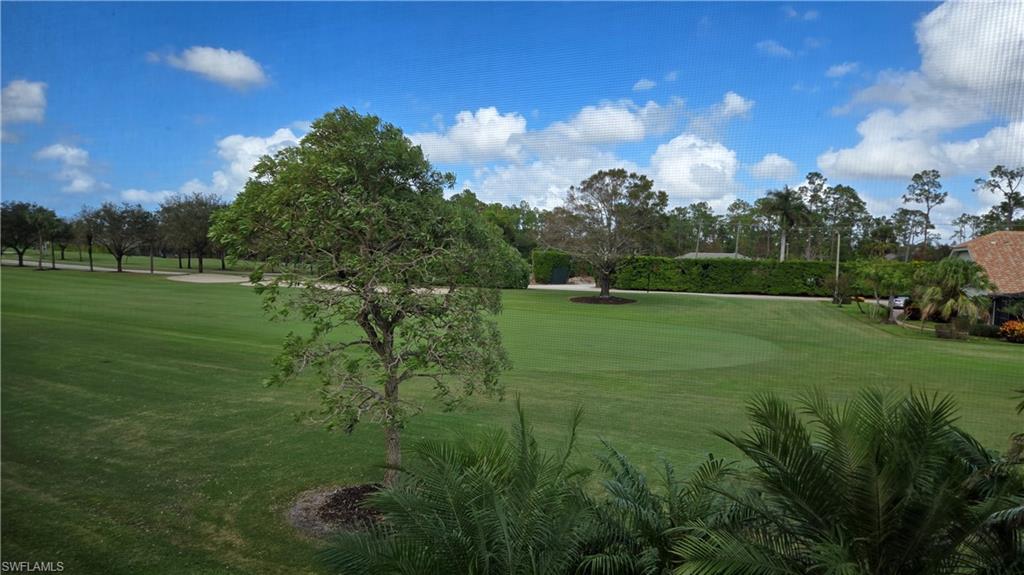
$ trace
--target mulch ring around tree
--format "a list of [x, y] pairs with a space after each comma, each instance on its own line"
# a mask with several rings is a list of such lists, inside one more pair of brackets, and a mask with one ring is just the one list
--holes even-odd
[[382, 514], [362, 503], [382, 487], [378, 484], [361, 484], [359, 485], [323, 487], [306, 491], [300, 494], [287, 514], [287, 518], [290, 524], [302, 533], [310, 537], [323, 539], [339, 532], [365, 530], [382, 520]]
[[574, 303], [594, 304], [615, 305], [620, 305], [633, 303], [637, 300], [612, 296], [607, 297], [591, 296], [570, 297], [570, 301]]

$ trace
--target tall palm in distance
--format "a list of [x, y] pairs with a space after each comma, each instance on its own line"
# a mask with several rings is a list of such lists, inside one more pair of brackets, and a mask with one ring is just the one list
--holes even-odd
[[808, 222], [810, 215], [809, 209], [802, 199], [799, 192], [786, 186], [781, 190], [769, 191], [762, 205], [768, 214], [778, 217], [780, 230], [780, 252], [779, 261], [785, 261], [787, 250], [787, 241], [788, 233], [793, 227]]

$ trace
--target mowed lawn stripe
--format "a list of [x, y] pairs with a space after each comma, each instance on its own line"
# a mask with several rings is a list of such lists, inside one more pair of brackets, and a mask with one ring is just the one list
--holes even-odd
[[[296, 536], [283, 517], [295, 494], [316, 486], [379, 480], [384, 441], [378, 428], [365, 424], [349, 437], [296, 421], [295, 413], [316, 407], [311, 380], [273, 389], [261, 386], [286, 332], [302, 326], [267, 321], [254, 291], [238, 285], [195, 285], [141, 275], [65, 271], [44, 272], [2, 268], [2, 354], [3, 542], [5, 559], [42, 557], [66, 561], [71, 572], [136, 573], [315, 573], [314, 543]], [[570, 293], [509, 290], [499, 322], [515, 368], [504, 376], [508, 396], [519, 393], [540, 439], [561, 439], [569, 409], [580, 403], [586, 410], [579, 457], [589, 464], [603, 437], [649, 469], [663, 456], [687, 470], [711, 453], [735, 456], [711, 431], [744, 429], [744, 402], [759, 391], [775, 391], [788, 399], [817, 386], [834, 398], [848, 398], [864, 385], [954, 393], [962, 408], [962, 425], [992, 447], [1001, 448], [1018, 425], [1011, 398], [1024, 370], [1024, 346], [989, 342], [950, 342], [903, 333], [862, 321], [856, 311], [818, 303], [702, 298], [665, 294], [637, 294], [638, 303], [624, 306], [590, 306], [568, 303]], [[412, 385], [403, 393], [426, 408], [406, 429], [406, 442], [428, 437], [470, 437], [509, 424], [512, 404], [476, 397], [454, 412], [441, 412], [427, 385]]]

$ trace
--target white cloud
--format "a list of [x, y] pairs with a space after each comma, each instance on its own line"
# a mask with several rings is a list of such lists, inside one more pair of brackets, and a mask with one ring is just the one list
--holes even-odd
[[45, 93], [48, 84], [41, 82], [34, 82], [19, 79], [9, 82], [0, 93], [0, 120], [3, 124], [33, 122], [38, 123], [43, 121], [47, 102]]
[[[1021, 164], [1023, 160], [1024, 140], [1020, 124], [1024, 119], [1024, 28], [1024, 3], [949, 2], [938, 7], [917, 23], [916, 30], [922, 65], [919, 71], [882, 73], [874, 85], [858, 93], [849, 104], [836, 109], [834, 113], [845, 113], [857, 106], [885, 106], [871, 111], [857, 127], [862, 141], [850, 148], [826, 151], [817, 158], [819, 167], [831, 175], [876, 178], [905, 178], [922, 169], [937, 169], [945, 175], [986, 171], [997, 163]], [[984, 136], [964, 141], [947, 141], [947, 133], [984, 124], [993, 125]]]
[[499, 159], [516, 159], [520, 154], [521, 146], [514, 138], [526, 132], [527, 120], [517, 113], [501, 114], [495, 107], [479, 108], [476, 112], [463, 111], [456, 114], [456, 123], [443, 132], [410, 133], [409, 138], [423, 149], [425, 154], [432, 162], [443, 163], [476, 163]]
[[730, 121], [736, 118], [747, 117], [755, 102], [731, 91], [724, 94], [721, 102], [691, 117], [688, 131], [705, 139], [717, 139], [722, 128]]
[[654, 81], [644, 78], [642, 78], [635, 83], [632, 88], [633, 91], [642, 91], [649, 90], [655, 87], [657, 85]]
[[755, 46], [760, 53], [771, 56], [782, 57], [788, 58], [793, 56], [793, 52], [775, 40], [765, 40], [757, 43]]
[[607, 103], [596, 106], [587, 106], [582, 109], [568, 122], [556, 122], [547, 129], [573, 141], [591, 145], [643, 140], [645, 133], [645, 125], [639, 113], [627, 105]]
[[724, 95], [721, 110], [723, 117], [728, 118], [746, 115], [754, 105], [754, 100], [747, 99], [734, 92], [730, 91]]
[[168, 190], [156, 192], [152, 192], [139, 189], [128, 189], [122, 191], [120, 194], [121, 199], [127, 202], [143, 204], [160, 204], [175, 193]]
[[35, 159], [46, 161], [56, 161], [60, 167], [54, 178], [65, 183], [61, 190], [71, 193], [87, 193], [101, 187], [106, 187], [106, 184], [97, 181], [91, 171], [89, 153], [80, 147], [57, 143], [41, 149], [34, 154]]
[[751, 174], [756, 178], [764, 180], [783, 181], [788, 180], [795, 177], [797, 173], [797, 168], [794, 162], [776, 153], [769, 153], [758, 162], [749, 168]]
[[674, 70], [669, 72], [664, 76], [664, 80], [667, 82], [673, 82], [677, 80], [678, 78], [678, 71]]
[[847, 75], [857, 70], [860, 64], [856, 62], [843, 62], [843, 63], [830, 66], [825, 73], [825, 77], [835, 78], [839, 78]]
[[121, 192], [122, 199], [143, 203], [156, 204], [176, 193], [188, 194], [197, 193], [215, 194], [228, 199], [232, 198], [240, 192], [249, 178], [252, 167], [265, 155], [271, 155], [282, 149], [299, 144], [300, 137], [292, 130], [298, 125], [293, 123], [292, 127], [279, 129], [269, 136], [249, 136], [237, 134], [225, 137], [217, 142], [217, 153], [223, 162], [222, 167], [213, 172], [208, 183], [197, 179], [191, 179], [174, 190], [149, 191], [137, 188], [126, 189]]
[[[539, 130], [526, 130], [525, 121], [516, 113], [502, 114], [492, 107], [484, 116], [491, 118], [519, 119], [512, 129], [484, 131], [501, 137], [488, 138], [478, 137], [486, 122], [480, 122], [481, 113], [462, 112], [454, 125], [436, 132], [415, 134], [410, 138], [424, 147], [436, 162], [439, 151], [446, 162], [476, 165], [472, 178], [459, 182], [459, 187], [469, 187], [484, 201], [514, 202], [524, 200], [535, 206], [549, 208], [560, 204], [567, 189], [602, 169], [622, 168], [651, 176], [657, 188], [666, 191], [675, 205], [701, 200], [722, 202], [736, 194], [739, 188], [735, 178], [739, 165], [734, 152], [712, 138], [689, 131], [660, 146], [644, 166], [619, 157], [614, 151], [617, 146], [644, 141], [673, 130], [683, 113], [685, 102], [678, 98], [662, 105], [652, 100], [640, 105], [629, 100], [609, 101], [584, 107], [567, 119], [554, 122]], [[748, 114], [755, 102], [729, 91], [722, 100], [701, 114], [710, 123], [719, 123]], [[475, 137], [459, 136], [459, 126]]]
[[716, 142], [707, 141], [693, 134], [685, 133], [658, 147], [650, 160], [649, 172], [657, 188], [665, 190], [675, 202], [684, 204], [699, 200], [719, 198], [735, 192], [737, 187], [734, 178], [738, 165], [735, 152]]
[[632, 171], [638, 171], [637, 166], [608, 153], [594, 152], [590, 154], [556, 156], [536, 159], [530, 162], [489, 167], [477, 170], [472, 181], [465, 183], [480, 197], [486, 201], [500, 201], [506, 203], [522, 200], [529, 202], [532, 206], [548, 209], [561, 204], [567, 189], [602, 169], [623, 168]]
[[241, 90], [264, 85], [268, 80], [261, 64], [241, 51], [234, 51], [221, 48], [202, 46], [193, 46], [178, 54], [170, 54], [162, 57], [153, 53], [147, 54], [147, 60], [153, 62], [162, 60], [173, 67], [195, 73], [211, 81]]

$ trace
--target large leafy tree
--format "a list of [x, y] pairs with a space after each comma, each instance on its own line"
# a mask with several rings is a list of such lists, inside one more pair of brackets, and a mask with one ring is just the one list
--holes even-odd
[[213, 214], [224, 207], [223, 201], [216, 195], [197, 192], [189, 195], [176, 194], [161, 204], [159, 213], [164, 232], [173, 242], [189, 251], [189, 255], [195, 254], [198, 260], [198, 273], [204, 273], [204, 257], [211, 252], [212, 241], [210, 237], [210, 230]]
[[[500, 393], [498, 376], [509, 364], [493, 315], [501, 311], [500, 293], [492, 287], [507, 267], [522, 261], [472, 209], [443, 199], [444, 190], [454, 183], [454, 175], [436, 171], [397, 127], [341, 107], [316, 120], [300, 144], [262, 158], [236, 202], [216, 216], [212, 236], [236, 256], [252, 256], [265, 262], [254, 275], [267, 307], [279, 317], [296, 317], [311, 325], [308, 332], [288, 336], [271, 382], [283, 382], [308, 370], [318, 374], [321, 409], [312, 415], [328, 427], [350, 430], [366, 417], [384, 425], [386, 448], [386, 485], [395, 483], [401, 463], [400, 435], [407, 418], [419, 409], [399, 396], [403, 384], [419, 380], [432, 383], [438, 395], [450, 405], [475, 392]], [[275, 277], [262, 277], [262, 269], [285, 269]]]
[[928, 247], [928, 230], [934, 227], [930, 218], [931, 211], [936, 207], [944, 203], [949, 193], [942, 191], [941, 176], [937, 170], [926, 170], [913, 175], [911, 182], [902, 198], [904, 203], [915, 203], [924, 205], [925, 225], [923, 229], [922, 240], [922, 247]]
[[636, 252], [653, 231], [668, 203], [667, 193], [654, 191], [652, 181], [645, 176], [628, 172], [624, 169], [601, 170], [569, 189], [563, 206], [556, 208], [545, 217], [542, 239], [547, 245], [566, 252], [591, 265], [596, 275], [601, 297], [610, 297], [611, 279], [621, 259]]
[[980, 178], [975, 181], [977, 192], [983, 191], [1003, 198], [1000, 202], [992, 208], [993, 220], [999, 220], [1002, 228], [1007, 230], [1013, 229], [1017, 212], [1024, 209], [1024, 189], [1021, 184], [1024, 180], [1024, 166], [1013, 169], [1009, 169], [1002, 165], [997, 165], [991, 170], [988, 178]]
[[788, 573], [895, 574], [1011, 573], [1020, 568], [1021, 534], [1012, 530], [1013, 520], [1019, 525], [1020, 478], [956, 427], [956, 405], [949, 399], [917, 395], [901, 398], [871, 389], [845, 405], [833, 405], [820, 393], [807, 396], [796, 409], [771, 394], [757, 398], [748, 410], [754, 428], [743, 434], [721, 434], [754, 464], [743, 482], [718, 488], [734, 502], [722, 521], [684, 537], [676, 548], [684, 561], [677, 574], [741, 573], [751, 575]]
[[116, 272], [123, 272], [123, 258], [144, 243], [150, 235], [150, 228], [155, 225], [155, 219], [153, 215], [137, 204], [106, 202], [91, 215], [95, 225], [96, 242], [100, 244], [116, 259]]
[[778, 219], [780, 232], [780, 248], [779, 261], [785, 261], [787, 250], [787, 239], [790, 232], [795, 226], [808, 222], [810, 217], [810, 213], [799, 192], [785, 186], [782, 190], [769, 191], [760, 206], [768, 214]]

